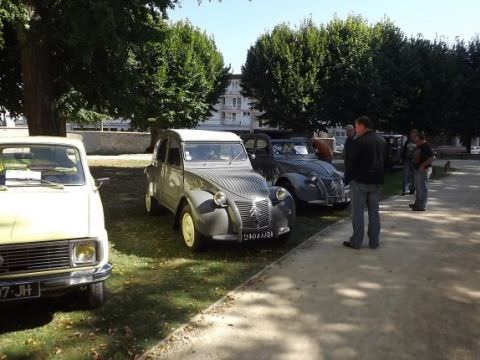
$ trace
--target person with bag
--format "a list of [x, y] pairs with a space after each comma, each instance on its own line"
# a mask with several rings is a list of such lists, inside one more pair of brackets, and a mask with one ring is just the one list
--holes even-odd
[[416, 140], [418, 132], [416, 129], [412, 129], [409, 134], [409, 137], [407, 141], [404, 146], [402, 154], [403, 165], [402, 182], [402, 191], [401, 195], [414, 194], [415, 190], [414, 171], [414, 160], [417, 147]]
[[417, 148], [414, 161], [415, 173], [415, 178], [416, 198], [414, 203], [409, 205], [413, 211], [425, 211], [427, 206], [428, 198], [428, 179], [429, 171], [432, 165], [434, 157], [433, 151], [430, 145], [428, 144], [424, 133], [418, 133], [416, 142]]

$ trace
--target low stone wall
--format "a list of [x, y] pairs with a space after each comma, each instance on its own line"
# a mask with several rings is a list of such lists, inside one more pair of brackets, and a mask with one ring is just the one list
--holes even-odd
[[[102, 132], [98, 131], [71, 131], [66, 135], [69, 137], [74, 137], [82, 139], [88, 154], [114, 155], [125, 154], [137, 154], [144, 153], [146, 148], [150, 145], [150, 133], [130, 132], [126, 132], [106, 131]], [[28, 129], [24, 128], [0, 128], [0, 137], [15, 137], [28, 136]]]
[[150, 145], [150, 133], [128, 132], [118, 132], [80, 131], [73, 131], [68, 133], [81, 136], [87, 152], [89, 154], [115, 155], [122, 154], [135, 154], [144, 153], [146, 148]]

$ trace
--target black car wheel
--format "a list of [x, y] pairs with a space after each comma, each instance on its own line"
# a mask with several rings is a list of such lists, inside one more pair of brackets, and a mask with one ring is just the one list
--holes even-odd
[[88, 285], [88, 290], [87, 288], [88, 295], [88, 299], [89, 307], [92, 309], [98, 308], [104, 304], [105, 300], [106, 287], [104, 281]]

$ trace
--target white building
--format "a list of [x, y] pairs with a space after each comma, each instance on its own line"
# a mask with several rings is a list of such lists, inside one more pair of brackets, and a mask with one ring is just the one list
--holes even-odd
[[249, 132], [256, 128], [264, 128], [258, 118], [261, 113], [251, 108], [250, 104], [251, 100], [241, 94], [240, 74], [232, 74], [230, 83], [226, 89], [224, 94], [220, 96], [218, 104], [214, 106], [215, 110], [210, 118], [198, 125], [196, 129], [213, 130], [218, 130], [241, 131]]

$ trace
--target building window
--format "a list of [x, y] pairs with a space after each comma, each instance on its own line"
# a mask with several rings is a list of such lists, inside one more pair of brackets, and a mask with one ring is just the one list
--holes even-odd
[[232, 117], [232, 121], [236, 121], [236, 116], [237, 114], [236, 113], [232, 113], [231, 115]]
[[232, 103], [233, 107], [235, 107], [237, 103], [237, 98], [232, 98]]

